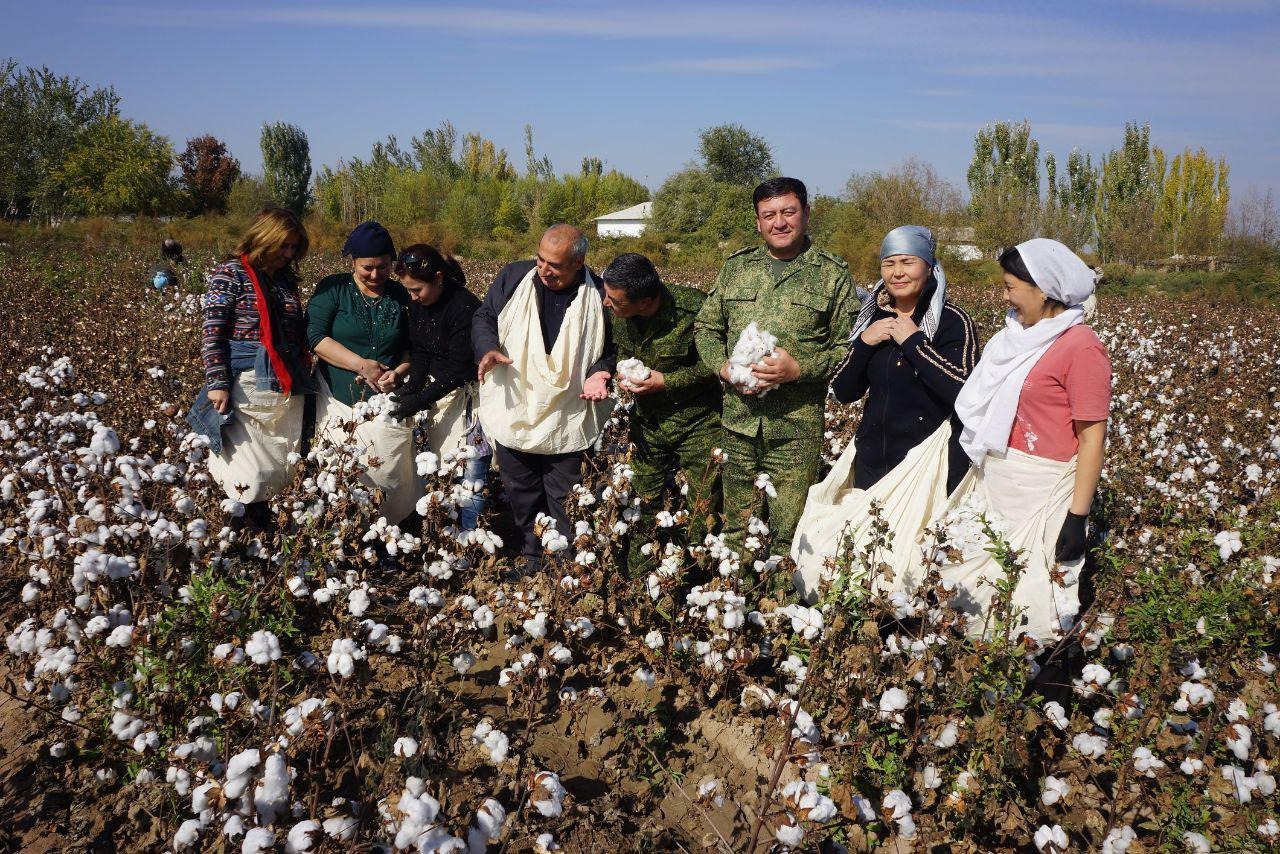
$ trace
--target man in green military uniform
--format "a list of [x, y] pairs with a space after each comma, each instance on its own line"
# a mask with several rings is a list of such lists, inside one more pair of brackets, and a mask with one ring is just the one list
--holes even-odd
[[[747, 520], [756, 501], [756, 474], [767, 473], [777, 494], [766, 501], [773, 553], [786, 556], [809, 489], [819, 476], [824, 428], [824, 402], [831, 376], [846, 352], [848, 336], [857, 307], [854, 288], [844, 260], [813, 246], [805, 233], [810, 212], [805, 185], [797, 179], [781, 177], [762, 182], [753, 193], [758, 230], [765, 245], [736, 252], [726, 261], [696, 320], [695, 339], [700, 358], [724, 383], [723, 419], [726, 460], [722, 474], [726, 540], [732, 549], [742, 549]], [[778, 338], [774, 353], [751, 366], [751, 382], [731, 383], [729, 358], [744, 328], [753, 322]]]
[[[652, 527], [655, 512], [660, 509], [668, 481], [678, 469], [683, 471], [688, 488], [685, 503], [690, 515], [689, 529], [691, 542], [699, 543], [705, 534], [707, 517], [718, 511], [719, 491], [711, 453], [721, 442], [720, 388], [713, 372], [702, 363], [695, 348], [693, 327], [706, 295], [696, 289], [663, 283], [652, 263], [641, 254], [626, 253], [619, 256], [602, 272], [606, 305], [613, 314], [612, 329], [619, 359], [618, 384], [636, 397], [631, 417], [633, 488], [642, 501], [643, 521]], [[633, 536], [628, 562], [631, 573], [639, 574], [656, 556], [646, 560], [639, 550], [648, 537]]]

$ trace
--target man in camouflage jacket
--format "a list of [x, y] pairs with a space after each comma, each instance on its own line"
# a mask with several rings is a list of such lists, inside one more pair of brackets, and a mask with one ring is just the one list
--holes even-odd
[[[687, 486], [684, 503], [690, 515], [689, 536], [694, 545], [702, 541], [708, 518], [718, 512], [720, 500], [717, 467], [711, 459], [713, 449], [721, 444], [721, 392], [715, 374], [700, 361], [694, 342], [693, 325], [707, 295], [697, 289], [663, 283], [651, 262], [641, 254], [626, 253], [617, 257], [603, 272], [605, 303], [613, 315], [612, 330], [620, 364], [617, 376], [619, 385], [635, 396], [630, 421], [630, 438], [635, 447], [632, 459], [632, 487], [641, 500], [643, 527], [632, 537], [627, 566], [632, 574], [639, 574], [656, 563], [657, 555], [643, 556], [639, 546], [652, 540], [654, 516], [679, 469]], [[626, 377], [627, 359], [639, 360], [650, 372], [645, 378]]]
[[[753, 193], [758, 229], [766, 245], [736, 252], [725, 263], [698, 316], [695, 328], [696, 345], [702, 361], [724, 381], [723, 422], [726, 459], [722, 473], [726, 539], [731, 548], [742, 549], [748, 517], [762, 513], [754, 479], [758, 473], [768, 474], [777, 497], [769, 496], [763, 506], [773, 539], [772, 553], [786, 556], [810, 486], [819, 478], [824, 428], [824, 402], [831, 376], [846, 352], [848, 335], [858, 306], [846, 263], [829, 252], [815, 248], [806, 236], [809, 211], [804, 183], [792, 178], [775, 178], [762, 183]], [[777, 337], [777, 350], [752, 368], [759, 386], [731, 385], [728, 360], [744, 328], [752, 322]]]

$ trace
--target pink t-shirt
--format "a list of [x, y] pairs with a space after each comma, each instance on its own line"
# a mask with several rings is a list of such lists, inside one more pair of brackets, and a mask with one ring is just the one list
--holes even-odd
[[1079, 450], [1074, 421], [1105, 421], [1108, 417], [1111, 394], [1111, 366], [1105, 347], [1090, 327], [1080, 324], [1067, 329], [1048, 349], [1032, 369], [1024, 382], [1008, 446], [1036, 456], [1068, 462]]

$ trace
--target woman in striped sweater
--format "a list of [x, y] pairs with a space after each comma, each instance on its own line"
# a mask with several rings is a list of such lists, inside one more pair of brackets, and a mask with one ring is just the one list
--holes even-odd
[[270, 519], [266, 501], [289, 482], [288, 457], [299, 450], [303, 421], [303, 395], [314, 392], [303, 312], [298, 291], [298, 265], [310, 247], [307, 232], [298, 217], [286, 209], [270, 208], [259, 213], [230, 258], [211, 272], [203, 305], [202, 358], [205, 374], [205, 397], [223, 421], [220, 431], [211, 431], [209, 470], [230, 498], [246, 505], [246, 514], [233, 520], [233, 528], [248, 523], [265, 528]]

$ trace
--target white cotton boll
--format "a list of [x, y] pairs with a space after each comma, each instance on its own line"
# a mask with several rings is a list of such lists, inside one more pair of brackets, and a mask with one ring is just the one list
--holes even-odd
[[1080, 733], [1073, 737], [1072, 743], [1076, 750], [1088, 758], [1099, 759], [1105, 754], [1107, 746], [1107, 740], [1100, 736], [1088, 733]]
[[1249, 755], [1252, 742], [1251, 730], [1245, 725], [1238, 723], [1232, 723], [1225, 728], [1225, 735], [1228, 746], [1236, 757], [1242, 761], [1247, 760]]
[[370, 598], [366, 589], [362, 587], [352, 590], [348, 595], [348, 610], [351, 615], [357, 618], [362, 617], [370, 605]]
[[885, 795], [882, 802], [882, 809], [890, 819], [897, 821], [909, 815], [912, 810], [912, 803], [910, 797], [900, 789], [894, 789]]
[[393, 746], [393, 754], [398, 757], [404, 758], [408, 758], [416, 755], [419, 749], [419, 743], [411, 737], [403, 736], [397, 739]]
[[641, 667], [636, 669], [633, 675], [638, 681], [642, 683], [648, 688], [652, 688], [656, 683], [656, 678], [653, 672], [645, 668]]
[[50, 756], [55, 759], [61, 759], [67, 757], [69, 750], [68, 745], [64, 742], [57, 742], [49, 747]]
[[1046, 777], [1043, 783], [1043, 789], [1041, 797], [1042, 803], [1047, 806], [1053, 805], [1068, 795], [1071, 790], [1071, 786], [1064, 780], [1051, 775]]
[[1064, 829], [1056, 824], [1051, 827], [1047, 825], [1041, 825], [1034, 834], [1034, 844], [1039, 852], [1065, 852], [1068, 848], [1068, 838]]
[[285, 846], [285, 854], [300, 854], [311, 851], [317, 839], [322, 833], [320, 825], [311, 820], [303, 820], [292, 827], [287, 836]]
[[1186, 757], [1180, 764], [1180, 769], [1186, 776], [1193, 776], [1204, 768], [1204, 762], [1197, 757]]
[[[440, 469], [440, 458], [434, 453], [430, 451], [426, 451], [415, 456], [415, 461], [418, 475], [424, 477], [436, 474]], [[426, 515], [420, 511], [420, 515]]]
[[348, 816], [338, 816], [324, 820], [321, 826], [326, 835], [336, 840], [348, 842], [355, 839], [359, 829], [359, 823], [356, 818]]
[[235, 799], [240, 797], [252, 782], [254, 769], [260, 765], [261, 761], [260, 752], [256, 749], [246, 749], [232, 757], [227, 764], [225, 774], [227, 780], [222, 790], [228, 799]]
[[1133, 759], [1135, 770], [1149, 778], [1155, 778], [1157, 771], [1162, 770], [1166, 767], [1165, 763], [1153, 754], [1148, 747], [1139, 747], [1134, 750]]
[[462, 652], [453, 657], [451, 664], [460, 675], [466, 675], [474, 666], [476, 662], [476, 657], [468, 652]]
[[1062, 705], [1056, 701], [1050, 701], [1044, 705], [1043, 709], [1046, 717], [1052, 725], [1061, 731], [1065, 731], [1069, 724], [1069, 720]]
[[566, 792], [557, 774], [549, 771], [540, 771], [533, 775], [530, 796], [530, 802], [542, 816], [550, 818], [557, 818], [561, 816], [563, 811], [563, 802]]
[[651, 374], [651, 370], [639, 359], [635, 358], [621, 359], [617, 364], [617, 375], [624, 380], [628, 382], [640, 382], [648, 379]]
[[1190, 831], [1184, 831], [1182, 835], [1182, 842], [1186, 846], [1187, 850], [1193, 854], [1210, 854], [1212, 848], [1208, 838], [1198, 833]]
[[344, 678], [349, 678], [354, 674], [356, 661], [366, 659], [366, 652], [354, 640], [347, 638], [339, 638], [332, 641], [331, 650], [327, 658], [327, 669], [329, 673], [338, 675]]
[[761, 383], [752, 371], [752, 366], [758, 363], [765, 357], [773, 354], [777, 345], [777, 338], [767, 331], [763, 331], [752, 321], [741, 333], [729, 359], [729, 382], [743, 389], [757, 389]]
[[278, 752], [267, 756], [262, 778], [256, 789], [254, 800], [260, 823], [264, 825], [274, 824], [277, 819], [288, 815], [290, 779], [288, 764], [284, 756]]
[[500, 802], [492, 798], [486, 798], [476, 813], [473, 827], [468, 835], [469, 851], [484, 853], [487, 849], [487, 843], [495, 843], [499, 841], [507, 814], [505, 809]]
[[657, 650], [662, 648], [665, 642], [662, 633], [655, 629], [646, 634], [644, 638], [644, 642], [649, 648]]
[[232, 814], [227, 816], [224, 822], [222, 834], [230, 840], [245, 834], [244, 820], [238, 815]]
[[281, 658], [282, 655], [278, 638], [272, 632], [264, 630], [255, 631], [245, 647], [245, 652], [254, 663], [261, 665], [266, 665]]
[[134, 627], [127, 625], [122, 625], [114, 628], [107, 637], [105, 642], [107, 647], [126, 648], [131, 646]]
[[246, 834], [241, 849], [241, 854], [269, 854], [275, 850], [275, 834], [269, 829], [260, 827], [251, 829]]
[[188, 819], [181, 824], [173, 840], [173, 845], [176, 850], [184, 850], [195, 846], [199, 840], [199, 835], [202, 828], [200, 821], [193, 819]]

